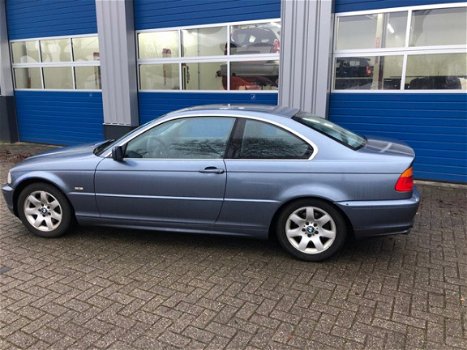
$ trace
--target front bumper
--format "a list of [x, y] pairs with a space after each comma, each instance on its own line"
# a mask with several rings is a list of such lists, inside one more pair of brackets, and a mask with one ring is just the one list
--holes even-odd
[[340, 202], [336, 203], [339, 207], [347, 216], [352, 224], [354, 233], [356, 238], [363, 238], [384, 235], [403, 233], [409, 233], [413, 225], [414, 219], [420, 203], [420, 195], [416, 188], [414, 188], [412, 197], [408, 199], [396, 200], [370, 201], [354, 201]]
[[3, 184], [2, 191], [3, 195], [8, 208], [12, 213], [14, 213], [13, 198], [13, 194], [14, 190], [10, 185], [6, 184], [4, 186]]

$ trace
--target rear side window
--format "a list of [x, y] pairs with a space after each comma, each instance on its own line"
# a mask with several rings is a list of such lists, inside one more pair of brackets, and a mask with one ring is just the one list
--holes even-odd
[[366, 139], [325, 119], [318, 117], [312, 115], [306, 112], [301, 111], [295, 115], [292, 119], [327, 136], [344, 145], [352, 149], [356, 150], [364, 146], [366, 142]]
[[268, 123], [252, 120], [245, 120], [243, 136], [241, 140], [240, 148], [235, 158], [246, 159], [308, 159], [311, 155], [313, 151], [312, 147], [301, 139], [287, 131], [274, 125]]

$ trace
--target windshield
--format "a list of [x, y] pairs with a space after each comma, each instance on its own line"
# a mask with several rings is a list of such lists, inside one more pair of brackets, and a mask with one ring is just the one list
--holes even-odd
[[314, 116], [308, 112], [299, 111], [292, 119], [323, 134], [352, 149], [356, 150], [364, 146], [366, 142], [366, 139], [327, 120], [326, 119]]

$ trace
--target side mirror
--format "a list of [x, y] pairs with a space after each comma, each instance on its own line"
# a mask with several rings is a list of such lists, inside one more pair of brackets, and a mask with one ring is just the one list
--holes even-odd
[[121, 146], [116, 146], [112, 148], [112, 156], [113, 160], [118, 161], [123, 161], [124, 157], [124, 148]]

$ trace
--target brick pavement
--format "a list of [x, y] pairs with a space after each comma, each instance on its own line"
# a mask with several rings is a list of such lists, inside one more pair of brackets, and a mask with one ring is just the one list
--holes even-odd
[[[0, 201], [0, 289], [0, 349], [82, 348], [113, 349], [188, 348], [193, 349], [380, 349], [417, 348], [442, 349], [467, 348], [467, 189], [421, 186], [423, 199], [413, 232], [409, 235], [349, 243], [337, 257], [324, 263], [306, 263], [292, 259], [275, 243], [236, 238], [196, 236], [127, 230], [78, 227], [61, 239], [44, 239], [33, 237]], [[42, 146], [24, 145], [0, 145], [0, 178], [4, 183], [9, 166], [25, 152], [37, 152]]]

